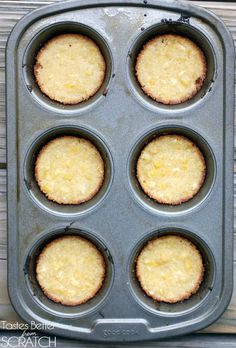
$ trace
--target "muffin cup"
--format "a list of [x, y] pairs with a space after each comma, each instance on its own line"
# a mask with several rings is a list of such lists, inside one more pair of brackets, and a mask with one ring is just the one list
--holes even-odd
[[[85, 316], [94, 312], [99, 311], [99, 309], [105, 301], [112, 286], [114, 274], [114, 270], [112, 257], [106, 245], [91, 232], [76, 229], [76, 228], [64, 227], [66, 228], [59, 228], [56, 230], [43, 232], [32, 244], [30, 249], [26, 254], [24, 272], [26, 285], [34, 301], [48, 313], [64, 318], [69, 317], [69, 318]], [[85, 303], [75, 306], [67, 306], [50, 300], [43, 292], [36, 278], [36, 265], [37, 259], [43, 248], [50, 242], [59, 237], [70, 236], [80, 236], [92, 242], [103, 255], [105, 264], [105, 277], [101, 289], [97, 292], [95, 296]]]
[[[101, 138], [86, 127], [82, 127], [69, 125], [65, 125], [49, 129], [44, 132], [33, 141], [29, 147], [25, 157], [23, 171], [25, 187], [27, 192], [36, 205], [48, 213], [69, 218], [83, 214], [88, 212], [99, 206], [108, 193], [112, 183], [113, 177], [113, 161], [109, 150], [105, 143]], [[35, 164], [37, 156], [44, 145], [45, 145], [51, 140], [64, 135], [72, 135], [90, 140], [96, 147], [102, 156], [104, 163], [104, 178], [103, 183], [96, 195], [89, 200], [83, 203], [75, 205], [65, 204], [59, 204], [48, 199], [44, 193], [40, 189], [35, 177]]]
[[[58, 22], [43, 29], [34, 37], [28, 45], [25, 52], [22, 65], [23, 67], [23, 73], [26, 87], [32, 96], [39, 104], [47, 109], [58, 112], [63, 114], [63, 116], [74, 114], [79, 114], [82, 112], [90, 110], [90, 108], [96, 105], [103, 100], [107, 93], [113, 72], [113, 60], [110, 48], [107, 42], [99, 32], [88, 26], [81, 23], [74, 22]], [[54, 37], [61, 34], [68, 34], [66, 33], [81, 34], [87, 36], [95, 42], [100, 49], [105, 60], [106, 66], [105, 77], [101, 86], [97, 92], [87, 100], [74, 105], [64, 105], [56, 101], [52, 100], [41, 91], [34, 77], [34, 69], [35, 59], [41, 47], [48, 41]]]
[[[167, 20], [144, 28], [143, 26], [141, 32], [134, 40], [129, 50], [127, 58], [127, 73], [128, 81], [131, 90], [136, 99], [145, 107], [155, 111], [168, 112], [168, 116], [174, 115], [178, 110], [182, 110], [191, 106], [198, 102], [202, 99], [206, 99], [207, 93], [211, 91], [217, 74], [216, 61], [214, 50], [206, 35], [201, 31], [192, 25], [179, 21]], [[160, 35], [164, 35], [165, 34], [173, 34], [183, 36], [188, 38], [195, 43], [201, 49], [205, 56], [207, 64], [207, 70], [206, 77], [202, 86], [198, 92], [193, 97], [186, 101], [175, 105], [166, 105], [154, 100], [143, 91], [136, 77], [135, 71], [135, 67], [138, 54], [142, 49], [143, 45], [153, 38]]]
[[[173, 317], [185, 315], [195, 311], [199, 306], [203, 306], [208, 296], [214, 288], [214, 283], [216, 267], [214, 256], [207, 243], [200, 238], [197, 234], [179, 227], [164, 227], [166, 228], [161, 228], [146, 235], [140, 240], [134, 248], [129, 261], [128, 269], [130, 289], [135, 300], [146, 310], [156, 315]], [[136, 260], [146, 243], [154, 238], [165, 235], [175, 235], [183, 237], [190, 241], [195, 245], [202, 255], [203, 263], [205, 269], [204, 273], [203, 280], [197, 292], [184, 301], [180, 301], [176, 303], [168, 303], [155, 301], [144, 292], [136, 275]]]
[[[137, 202], [145, 209], [154, 214], [176, 214], [187, 213], [200, 206], [204, 202], [208, 202], [208, 197], [214, 185], [216, 174], [216, 162], [214, 154], [208, 142], [198, 133], [192, 129], [178, 125], [163, 125], [150, 130], [140, 137], [139, 138], [133, 147], [129, 155], [127, 171], [129, 184], [132, 192]], [[168, 134], [172, 134], [183, 135], [192, 141], [201, 151], [204, 157], [206, 164], [206, 174], [205, 179], [199, 191], [189, 200], [178, 205], [164, 204], [159, 203], [145, 194], [138, 181], [136, 174], [137, 161], [143, 148], [151, 141], [155, 138], [161, 135], [165, 135]]]

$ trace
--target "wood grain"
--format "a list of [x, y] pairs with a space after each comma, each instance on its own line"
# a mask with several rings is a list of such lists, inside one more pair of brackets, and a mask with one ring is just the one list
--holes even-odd
[[[6, 120], [5, 115], [5, 47], [7, 38], [14, 24], [26, 13], [40, 6], [59, 1], [50, 1], [24, 0], [26, 1], [16, 0], [8, 1], [0, 0], [0, 320], [5, 320], [13, 322], [20, 319], [14, 311], [10, 303], [7, 293], [7, 251], [6, 242], [7, 242], [6, 233], [6, 146], [5, 142], [6, 138], [5, 124]], [[234, 267], [235, 273], [235, 282], [234, 293], [229, 308], [221, 318], [213, 325], [204, 330], [204, 332], [211, 333], [236, 333], [236, 236], [235, 238], [234, 248], [235, 252], [235, 263]], [[236, 43], [236, 3], [218, 2], [220, 3], [205, 1], [193, 1], [192, 3], [201, 6], [210, 10], [222, 18], [230, 30]], [[199, 347], [201, 346], [193, 343], [185, 345], [181, 340], [178, 345], [175, 340], [175, 345], [168, 345], [171, 347]], [[235, 341], [227, 341], [228, 345], [223, 339], [219, 347], [236, 347]], [[234, 192], [236, 195], [236, 163], [235, 166], [235, 179]], [[213, 347], [209, 342], [200, 347]], [[71, 344], [72, 348], [81, 345]], [[236, 218], [236, 204], [235, 206], [235, 216]], [[59, 346], [63, 346], [62, 342]], [[163, 344], [163, 347], [168, 346]], [[158, 347], [157, 343], [155, 346]], [[90, 345], [85, 346], [90, 347]], [[0, 322], [1, 329], [1, 321]]]
[[[235, 348], [236, 344], [236, 336], [232, 335], [217, 335], [195, 334], [179, 337], [172, 339], [168, 339], [164, 341], [156, 342], [147, 342], [149, 343], [141, 342], [135, 343], [135, 345], [125, 344], [120, 345], [116, 344], [108, 345], [105, 347], [118, 348], [127, 348], [131, 347], [140, 348], [184, 348]], [[54, 342], [57, 348], [62, 348], [66, 347], [75, 348], [104, 348], [105, 346], [104, 344], [100, 344], [73, 340], [68, 339], [64, 339], [60, 337], [55, 337], [51, 336], [51, 347], [54, 347]], [[6, 340], [8, 336], [10, 339], [11, 347], [19, 347], [18, 345], [21, 333], [13, 331], [15, 332], [5, 332], [3, 336], [0, 339], [0, 347], [6, 347]], [[43, 334], [37, 333], [38, 340], [36, 342], [33, 346], [37, 348], [45, 347], [49, 347], [49, 338], [45, 337]], [[26, 348], [32, 348], [32, 344], [29, 340], [24, 346]]]

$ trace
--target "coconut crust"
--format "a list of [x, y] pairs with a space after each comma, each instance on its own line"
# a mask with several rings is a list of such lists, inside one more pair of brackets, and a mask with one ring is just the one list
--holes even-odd
[[[104, 162], [99, 152], [93, 144], [89, 140], [73, 136], [61, 136], [59, 137], [54, 139], [50, 141], [45, 145], [43, 147], [40, 151], [37, 157], [35, 164], [35, 177], [41, 191], [45, 194], [48, 199], [54, 202], [59, 204], [72, 205], [76, 205], [84, 203], [88, 201], [94, 197], [97, 194], [101, 187], [103, 183], [104, 179], [105, 167]], [[53, 143], [59, 140], [57, 139], [81, 139], [85, 142], [91, 146], [96, 149], [100, 164], [102, 168], [101, 174], [99, 180], [97, 184], [94, 188], [85, 198], [81, 199], [76, 199], [70, 200], [66, 199], [63, 197], [59, 198], [55, 198], [54, 193], [51, 193], [46, 190], [41, 183], [41, 178], [39, 172], [39, 164], [41, 160], [42, 160], [45, 153], [52, 143]], [[63, 167], [63, 162], [62, 165]]]
[[[41, 91], [51, 99], [65, 105], [75, 105], [87, 100], [94, 95], [100, 88], [104, 80], [105, 76], [106, 68], [106, 64], [103, 56], [98, 46], [93, 40], [86, 36], [79, 34], [73, 34], [68, 33], [59, 35], [51, 39], [47, 42], [44, 45], [39, 51], [35, 59], [34, 72], [35, 79]], [[45, 62], [43, 62], [45, 53], [50, 50], [52, 46], [65, 39], [69, 41], [69, 40], [73, 39], [82, 40], [89, 45], [91, 49], [91, 53], [87, 52], [89, 57], [96, 53], [99, 63], [101, 72], [100, 76], [94, 86], [89, 88], [89, 91], [79, 92], [77, 97], [73, 97], [65, 96], [62, 97], [58, 95], [58, 90], [64, 88], [61, 81], [58, 86], [54, 91], [54, 86], [48, 86], [48, 80], [42, 77], [41, 74], [45, 67]], [[58, 71], [57, 76], [53, 76], [53, 81], [55, 84], [58, 76], [60, 79], [60, 66]], [[52, 55], [52, 66], [55, 66], [57, 63], [55, 55]], [[85, 65], [84, 69], [86, 69], [86, 65], [83, 59], [80, 64], [79, 60], [77, 63], [78, 66], [82, 64]], [[65, 45], [68, 45], [68, 51], [74, 43], [65, 43]], [[87, 80], [92, 76], [88, 75]], [[76, 71], [73, 71], [75, 76]], [[75, 81], [75, 88], [77, 83]], [[90, 63], [90, 69], [92, 66]], [[68, 66], [68, 70], [71, 68]], [[66, 79], [64, 82], [66, 85]], [[60, 59], [60, 55], [58, 58]], [[47, 60], [46, 64], [48, 64]], [[70, 86], [67, 88], [71, 88]]]
[[[102, 287], [105, 277], [106, 270], [105, 263], [104, 259], [100, 251], [96, 248], [94, 244], [85, 238], [78, 236], [66, 235], [68, 236], [63, 236], [56, 239], [50, 242], [45, 246], [40, 254], [37, 259], [36, 264], [36, 278], [45, 296], [54, 302], [59, 303], [66, 306], [75, 306], [83, 304], [87, 302], [95, 296], [99, 291]], [[85, 297], [84, 296], [83, 300], [77, 301], [68, 300], [68, 299], [63, 301], [63, 300], [57, 297], [48, 291], [45, 286], [42, 285], [39, 279], [40, 276], [39, 271], [40, 264], [44, 262], [44, 259], [46, 254], [50, 249], [50, 248], [64, 240], [70, 240], [73, 244], [73, 241], [77, 240], [84, 241], [93, 247], [94, 251], [99, 255], [101, 266], [103, 270], [102, 276], [101, 276], [97, 285], [92, 292]]]
[[188, 299], [193, 295], [197, 293], [204, 278], [205, 268], [203, 262], [202, 256], [195, 244], [190, 241], [182, 236], [174, 235], [174, 237], [180, 239], [186, 245], [187, 245], [191, 248], [191, 252], [197, 254], [201, 262], [201, 267], [199, 271], [198, 277], [195, 281], [192, 287], [187, 291], [185, 291], [180, 295], [175, 298], [166, 298], [165, 295], [157, 295], [152, 292], [152, 290], [148, 289], [145, 283], [142, 279], [142, 273], [140, 269], [140, 259], [143, 252], [146, 248], [150, 248], [156, 240], [161, 238], [163, 240], [167, 239], [173, 235], [166, 235], [159, 237], [155, 238], [147, 242], [147, 243], [141, 251], [136, 260], [136, 266], [135, 270], [136, 272], [136, 276], [139, 282], [141, 287], [146, 294], [154, 300], [158, 302], [163, 302], [172, 304], [174, 303], [181, 302]]
[[[196, 152], [199, 159], [202, 164], [202, 167], [201, 176], [199, 180], [198, 184], [195, 189], [192, 192], [185, 196], [181, 197], [181, 199], [173, 199], [171, 200], [165, 199], [156, 193], [152, 192], [144, 185], [142, 183], [141, 177], [142, 175], [139, 163], [139, 162], [139, 158], [137, 162], [136, 175], [139, 183], [142, 189], [145, 193], [148, 196], [152, 199], [161, 204], [172, 205], [179, 205], [190, 200], [191, 199], [198, 193], [202, 186], [205, 180], [206, 172], [206, 165], [204, 157], [202, 153], [198, 147], [189, 139], [185, 137], [186, 136], [171, 134], [173, 135], [162, 135], [157, 137], [152, 140], [149, 144], [154, 141], [161, 138], [169, 136], [175, 137], [175, 139], [179, 139], [179, 140], [183, 139], [188, 141], [193, 147]], [[140, 159], [141, 156], [144, 152], [146, 148], [146, 145], [139, 156]]]
[[[163, 104], [170, 105], [174, 105], [182, 103], [194, 97], [201, 88], [203, 84], [206, 77], [207, 69], [207, 64], [205, 56], [201, 49], [192, 41], [188, 38], [173, 34], [166, 34], [164, 35], [156, 36], [156, 37], [148, 41], [142, 48], [137, 58], [136, 63], [135, 70], [137, 79], [142, 89], [148, 96], [154, 100]], [[183, 47], [186, 46], [190, 47], [196, 54], [200, 68], [201, 72], [196, 76], [195, 80], [190, 82], [194, 82], [194, 86], [186, 87], [186, 93], [181, 97], [177, 98], [173, 96], [168, 96], [169, 91], [168, 90], [170, 86], [166, 83], [166, 93], [159, 93], [158, 84], [155, 88], [145, 83], [146, 78], [143, 73], [141, 66], [145, 58], [146, 53], [149, 48], [153, 48], [158, 42], [162, 42], [163, 44], [170, 39], [176, 39], [180, 42]], [[177, 70], [175, 76], [172, 78], [179, 80], [177, 75], [182, 73]], [[150, 75], [150, 79], [155, 79], [154, 72]], [[156, 59], [156, 63], [158, 66], [158, 57], [154, 57], [153, 59]], [[176, 57], [178, 58], [176, 50], [175, 53]], [[177, 64], [174, 68], [178, 69]], [[160, 81], [156, 81], [160, 85]], [[173, 66], [176, 63], [172, 63]], [[186, 55], [186, 60], [188, 59]], [[167, 57], [166, 61], [169, 59]], [[181, 64], [181, 69], [183, 68]]]

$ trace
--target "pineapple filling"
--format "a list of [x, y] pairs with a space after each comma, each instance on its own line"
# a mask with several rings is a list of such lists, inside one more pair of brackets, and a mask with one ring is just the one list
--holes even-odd
[[64, 34], [56, 37], [47, 42], [39, 52], [36, 58], [36, 64], [34, 70], [37, 81], [42, 91], [51, 98], [63, 103], [73, 104], [87, 99], [95, 93], [100, 87], [104, 79], [105, 73], [105, 61], [97, 45], [92, 40], [85, 36], [77, 34]]
[[104, 175], [104, 165], [103, 160], [99, 152], [91, 142], [85, 139], [72, 136], [63, 136], [55, 139], [48, 143], [41, 151], [36, 162], [36, 176], [40, 189], [51, 199], [61, 203], [76, 204], [87, 200], [98, 191], [102, 183]]
[[196, 246], [183, 237], [171, 235], [166, 235], [168, 236], [159, 237], [150, 241], [142, 250], [137, 260], [137, 275], [143, 289], [148, 294], [157, 300], [169, 302], [176, 302], [185, 298], [188, 298], [191, 294], [196, 292], [201, 282], [204, 269], [201, 255]]
[[168, 104], [178, 104], [194, 95], [200, 88], [205, 78], [206, 72], [206, 60], [201, 50], [197, 45], [187, 38], [176, 35], [167, 34], [159, 36], [146, 43], [138, 56], [136, 66], [136, 73], [138, 81], [145, 92], [155, 100]]
[[53, 241], [44, 248], [37, 261], [36, 271], [37, 279], [41, 287], [47, 296], [57, 302], [60, 302], [64, 304], [71, 305], [82, 303], [94, 296], [101, 286], [105, 274], [104, 261], [102, 254], [98, 250], [90, 241], [78, 236], [64, 236]]
[[143, 150], [137, 162], [137, 177], [140, 184], [144, 191], [151, 197], [161, 202], [168, 204], [172, 204], [179, 203], [192, 197], [200, 188], [204, 180], [205, 174], [205, 161], [202, 154], [195, 144], [185, 137], [177, 135], [165, 135], [157, 138], [150, 142]]

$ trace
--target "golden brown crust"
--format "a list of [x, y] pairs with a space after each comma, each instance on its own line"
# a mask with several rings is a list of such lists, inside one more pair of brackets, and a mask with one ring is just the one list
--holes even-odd
[[157, 296], [149, 291], [143, 283], [141, 279], [142, 277], [139, 267], [139, 258], [141, 253], [147, 246], [152, 245], [153, 242], [157, 239], [162, 238], [160, 239], [165, 239], [169, 237], [171, 235], [165, 235], [163, 236], [157, 237], [152, 239], [148, 241], [141, 251], [136, 260], [136, 268], [135, 266], [136, 275], [141, 287], [146, 294], [154, 300], [158, 302], [173, 303], [181, 302], [188, 299], [193, 295], [197, 293], [204, 278], [205, 268], [203, 263], [202, 256], [198, 248], [189, 240], [188, 239], [181, 236], [175, 235], [179, 238], [185, 241], [185, 243], [188, 243], [191, 248], [200, 256], [202, 261], [198, 279], [196, 280], [194, 285], [190, 290], [185, 292], [180, 296], [178, 298], [172, 299], [167, 299], [160, 296]]
[[[155, 37], [147, 42], [142, 48], [140, 52], [137, 57], [135, 69], [137, 79], [141, 87], [146, 94], [154, 100], [163, 104], [170, 105], [174, 105], [182, 103], [194, 97], [201, 88], [203, 84], [206, 77], [207, 69], [207, 65], [205, 56], [201, 49], [192, 41], [186, 37], [174, 34], [166, 34], [164, 35], [160, 35]], [[139, 67], [141, 59], [142, 59], [146, 49], [152, 45], [152, 44], [161, 39], [167, 39], [171, 37], [180, 38], [183, 42], [187, 42], [192, 45], [192, 48], [198, 52], [202, 68], [202, 73], [195, 81], [195, 89], [186, 94], [186, 96], [178, 99], [162, 97], [158, 93], [154, 93], [150, 88], [144, 85], [141, 81], [141, 75]]]
[[[87, 100], [96, 94], [96, 93], [100, 88], [105, 78], [106, 66], [104, 58], [102, 55], [100, 50], [95, 42], [87, 36], [79, 34], [67, 33], [69, 34], [62, 34], [58, 35], [46, 42], [43, 46], [39, 51], [35, 58], [34, 73], [35, 79], [41, 91], [52, 100], [59, 102], [62, 104], [67, 105], [75, 105]], [[99, 51], [103, 60], [102, 62], [103, 66], [103, 74], [97, 84], [94, 88], [88, 95], [84, 95], [79, 97], [75, 100], [76, 99], [69, 99], [63, 100], [56, 97], [54, 92], [50, 92], [46, 90], [44, 84], [39, 77], [40, 70], [44, 68], [40, 61], [43, 54], [45, 50], [58, 40], [58, 38], [72, 38], [70, 37], [84, 38], [82, 39], [88, 42], [95, 47], [98, 48]]]
[[67, 136], [61, 136], [54, 139], [48, 142], [48, 143], [43, 146], [38, 155], [35, 164], [35, 177], [41, 191], [45, 194], [48, 199], [56, 203], [61, 204], [72, 205], [76, 205], [84, 203], [88, 201], [94, 197], [97, 194], [101, 187], [103, 183], [104, 179], [105, 167], [104, 162], [98, 150], [97, 150], [100, 156], [100, 162], [102, 166], [103, 170], [103, 172], [100, 178], [100, 180], [95, 189], [84, 199], [79, 199], [68, 202], [68, 201], [63, 199], [63, 198], [59, 199], [55, 199], [54, 196], [45, 190], [43, 188], [40, 184], [39, 169], [38, 171], [39, 162], [42, 157], [44, 153], [47, 149], [53, 142], [63, 138], [72, 139], [76, 138], [77, 139], [82, 139], [86, 141], [88, 143], [95, 147], [95, 146], [90, 140], [73, 136], [65, 135]]
[[[201, 175], [201, 178], [195, 190], [190, 194], [186, 196], [181, 199], [169, 201], [162, 199], [146, 189], [146, 187], [142, 185], [140, 178], [140, 174], [138, 168], [138, 163], [137, 161], [136, 175], [139, 183], [143, 191], [151, 198], [157, 202], [161, 204], [172, 205], [179, 205], [190, 200], [191, 199], [198, 193], [202, 186], [205, 180], [206, 172], [206, 165], [204, 157], [202, 153], [198, 147], [188, 138], [184, 136], [175, 134], [171, 134], [173, 137], [174, 135], [176, 139], [185, 139], [189, 141], [193, 146], [197, 152], [198, 155], [201, 162], [202, 162], [203, 168]], [[162, 135], [155, 138], [151, 141], [151, 142], [161, 138], [167, 136], [167, 133], [166, 135]], [[145, 149], [146, 145], [140, 154], [141, 157], [141, 155]]]
[[[98, 293], [102, 286], [105, 278], [106, 270], [105, 262], [103, 257], [100, 251], [96, 248], [94, 244], [87, 239], [80, 236], [68, 235], [64, 236], [62, 236], [55, 239], [48, 243], [43, 249], [39, 255], [36, 262], [36, 278], [42, 290], [46, 297], [47, 297], [51, 300], [57, 303], [68, 306], [75, 306], [83, 304], [87, 302], [91, 299]], [[69, 240], [70, 239], [73, 243], [73, 240], [81, 240], [85, 241], [95, 248], [101, 257], [100, 261], [102, 265], [103, 270], [103, 274], [98, 284], [97, 288], [81, 301], [63, 301], [59, 299], [51, 294], [40, 284], [38, 270], [38, 266], [39, 264], [43, 259], [46, 252], [51, 246], [56, 244], [65, 239]]]

